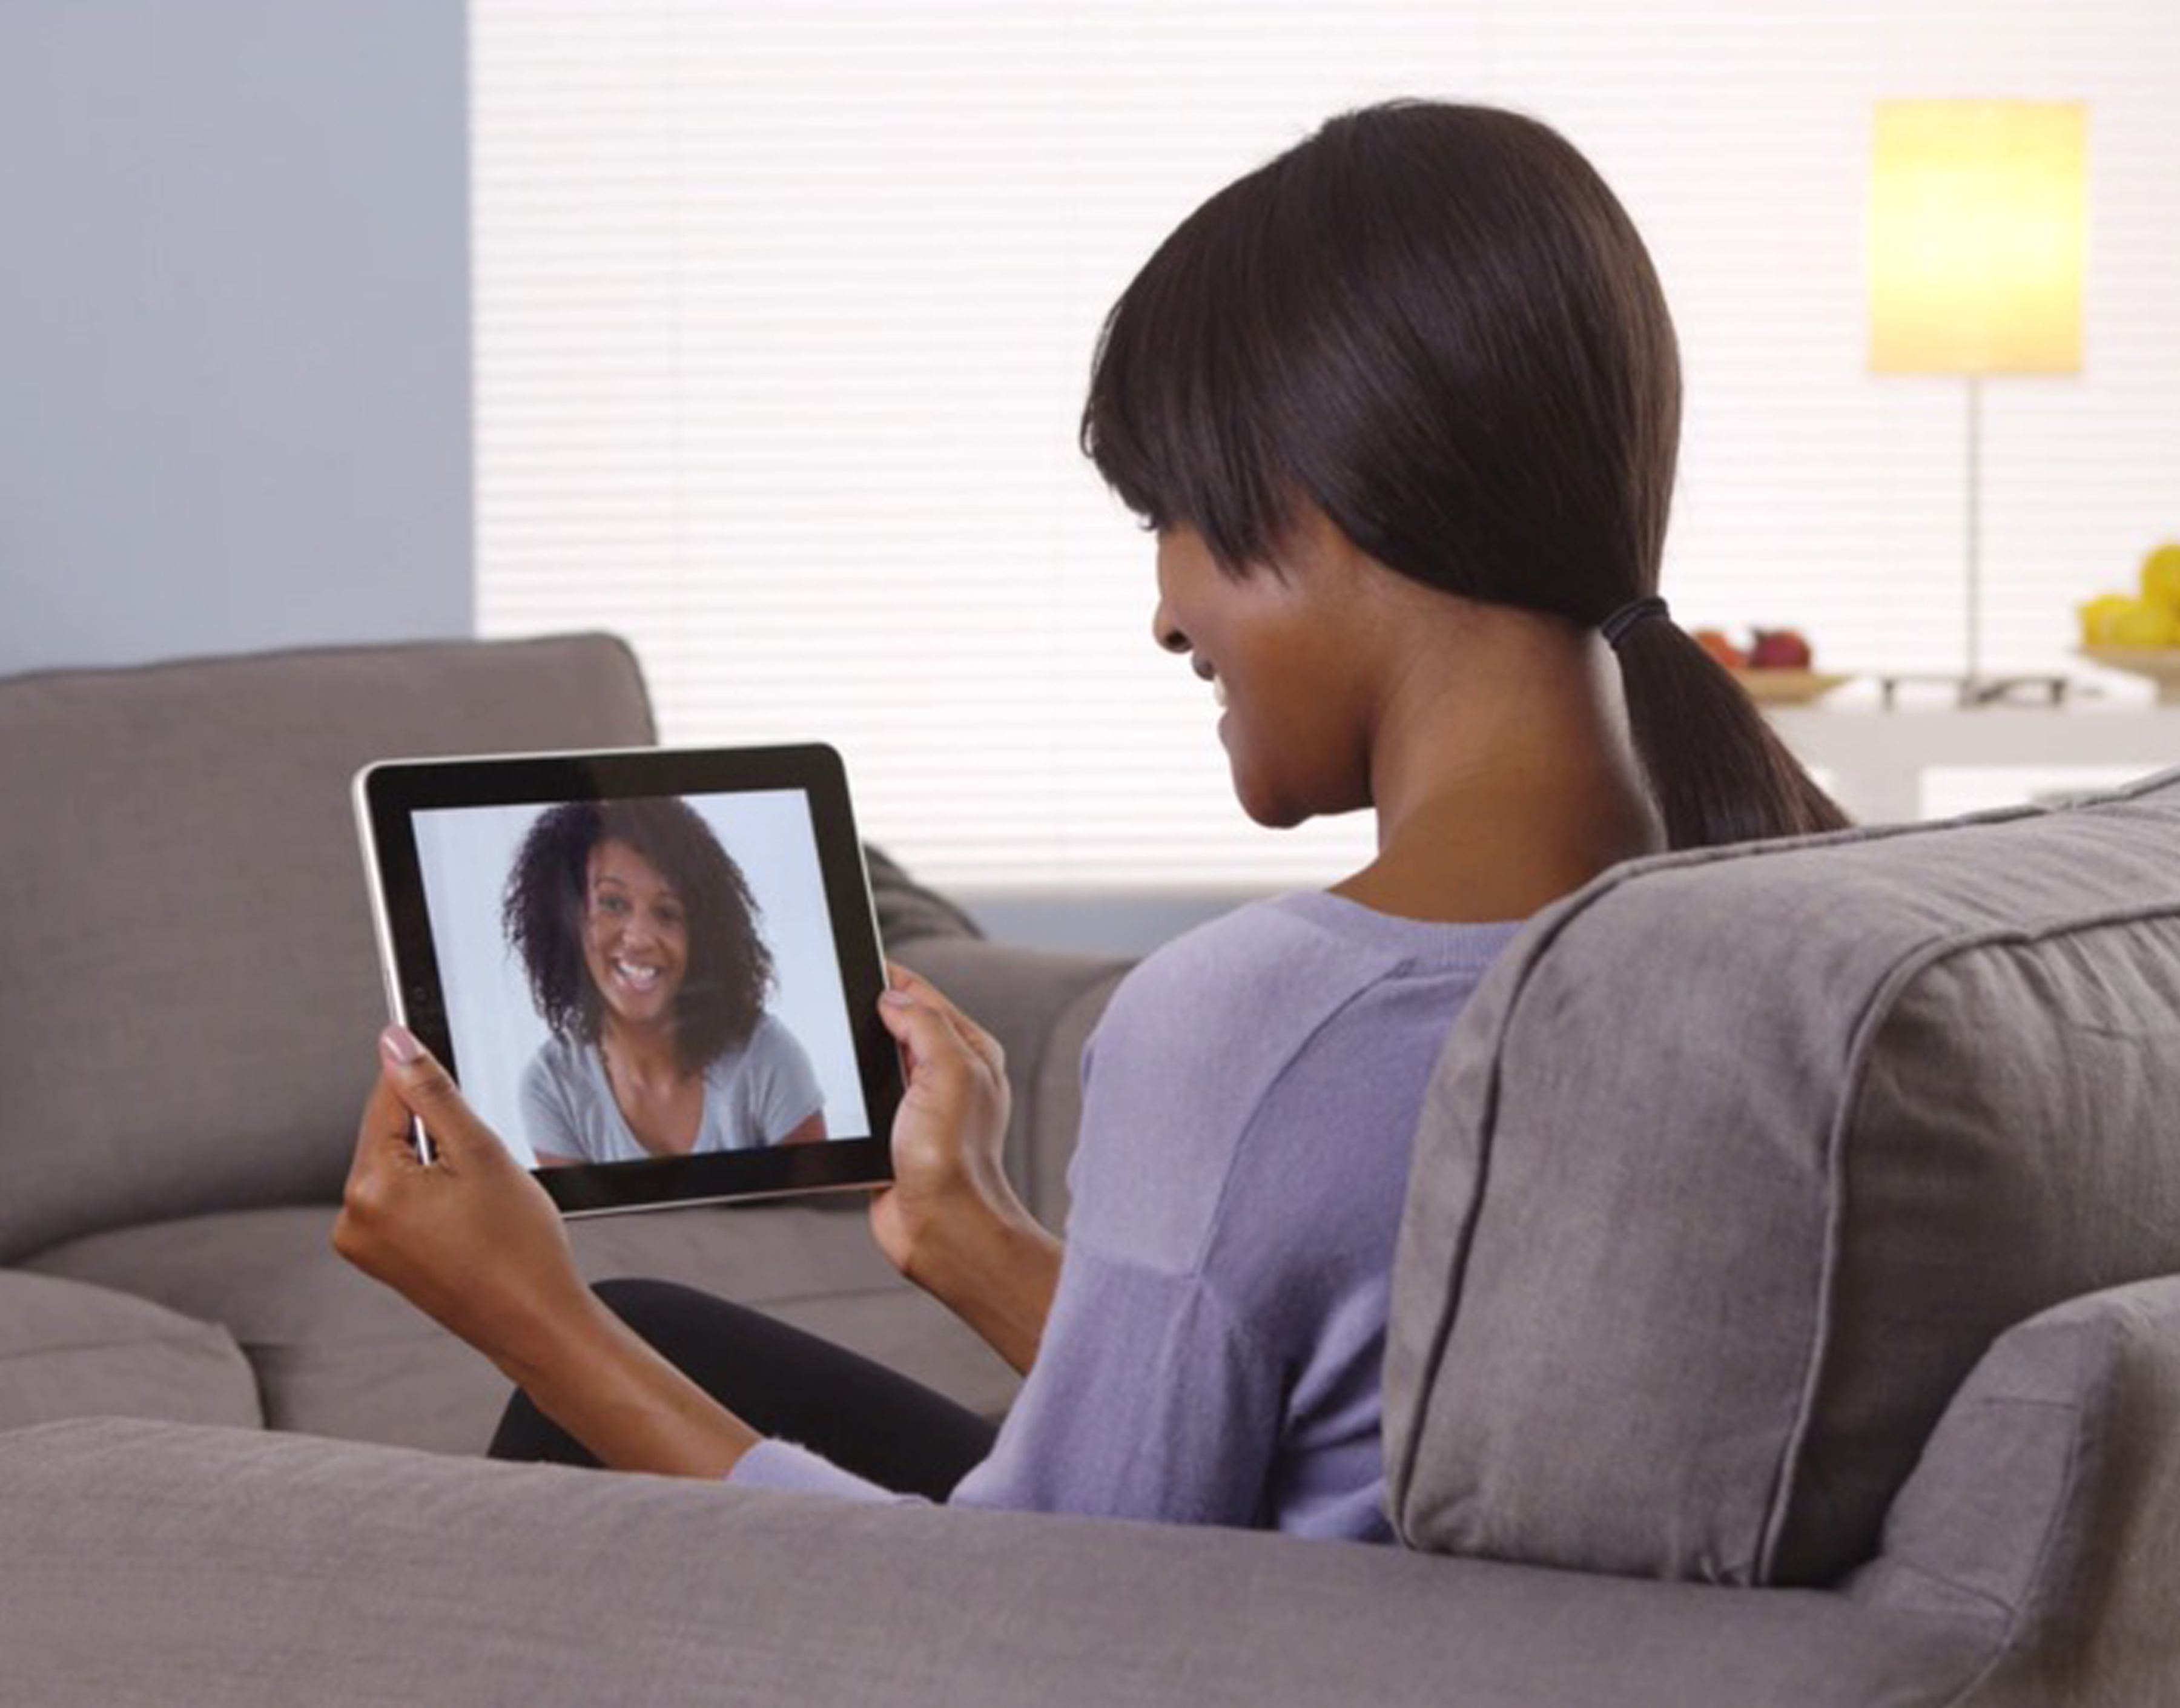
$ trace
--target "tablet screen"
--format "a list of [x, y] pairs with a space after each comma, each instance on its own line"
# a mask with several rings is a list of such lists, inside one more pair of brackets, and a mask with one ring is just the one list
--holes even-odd
[[383, 764], [358, 779], [395, 1013], [447, 1063], [475, 1109], [566, 1210], [620, 1209], [862, 1184], [886, 1178], [884, 1133], [899, 1093], [899, 1058], [873, 1012], [884, 972], [838, 755], [825, 748], [680, 750]]

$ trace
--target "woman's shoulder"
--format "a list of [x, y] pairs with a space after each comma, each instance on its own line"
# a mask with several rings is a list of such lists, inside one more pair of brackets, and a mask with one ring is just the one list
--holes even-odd
[[794, 1030], [770, 1009], [761, 1010], [747, 1036], [738, 1046], [727, 1049], [709, 1065], [708, 1072], [729, 1075], [745, 1067], [804, 1060], [808, 1052]]
[[792, 1028], [770, 1010], [762, 1011], [747, 1037], [706, 1064], [702, 1076], [712, 1094], [712, 1107], [737, 1107], [746, 1111], [742, 1119], [765, 1131], [779, 1132], [823, 1103], [823, 1093], [809, 1051]]
[[552, 1085], [564, 1088], [579, 1085], [586, 1079], [594, 1047], [563, 1032], [550, 1032], [532, 1053], [521, 1072], [525, 1088]]
[[1137, 964], [1115, 992], [1108, 1018], [1140, 1020], [1160, 1033], [1201, 1027], [1246, 1029], [1253, 1035], [1281, 1029], [1282, 1019], [1306, 1026], [1308, 1012], [1342, 1002], [1362, 988], [1390, 979], [1480, 972], [1519, 928], [1518, 923], [1440, 924], [1395, 918], [1325, 892], [1297, 892], [1245, 904], [1172, 940]]
[[768, 1051], [789, 1046], [799, 1048], [799, 1042], [792, 1031], [779, 1017], [768, 1008], [759, 1012], [746, 1041], [746, 1047], [754, 1051]]
[[1520, 926], [1439, 925], [1385, 916], [1336, 896], [1313, 892], [1250, 904], [1177, 939], [1144, 961], [1116, 992], [1087, 1054], [1083, 1134], [1070, 1173], [1082, 1230], [1105, 1253], [1164, 1270], [1190, 1270], [1211, 1246], [1235, 1169], [1245, 1154], [1274, 1170], [1274, 1195], [1302, 1177], [1290, 1167], [1298, 1156], [1341, 1170], [1341, 1149], [1319, 1144], [1328, 1123], [1372, 1108], [1396, 1079], [1406, 1088], [1415, 1062], [1431, 1057], [1475, 980]]
[[559, 1032], [553, 1032], [542, 1041], [520, 1069], [517, 1090], [519, 1102], [533, 1131], [549, 1132], [568, 1137], [590, 1129], [611, 1096], [595, 1046]]
[[1116, 991], [1116, 998], [1139, 1001], [1150, 993], [1190, 992], [1241, 986], [1290, 962], [1308, 935], [1295, 896], [1280, 896], [1247, 903], [1193, 927], [1159, 946], [1131, 970]]

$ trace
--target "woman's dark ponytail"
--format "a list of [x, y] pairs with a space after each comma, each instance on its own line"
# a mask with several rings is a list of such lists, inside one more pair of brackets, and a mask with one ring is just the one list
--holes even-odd
[[1702, 645], [1671, 621], [1662, 600], [1649, 598], [1621, 608], [1599, 626], [1618, 657], [1631, 734], [1671, 849], [1689, 848], [1841, 829], [1850, 823], [1846, 815], [1811, 779], [1743, 689]]

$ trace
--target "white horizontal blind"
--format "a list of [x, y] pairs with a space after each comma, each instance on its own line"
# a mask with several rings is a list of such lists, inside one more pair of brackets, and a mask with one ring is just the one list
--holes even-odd
[[[480, 631], [492, 635], [604, 625], [636, 644], [672, 741], [833, 740], [847, 755], [867, 832], [926, 876], [966, 888], [1264, 887], [1324, 880], [1367, 853], [1360, 820], [1274, 836], [1248, 826], [1230, 799], [1207, 691], [1150, 644], [1151, 550], [1074, 448], [1076, 419], [1099, 318], [1157, 240], [1202, 197], [1340, 107], [1402, 92], [1508, 100], [1559, 124], [1601, 164], [1649, 234], [1681, 317], [1692, 388], [1682, 507], [1666, 586], [1688, 621], [1803, 623], [1828, 664], [1946, 668], [1958, 650], [1959, 403], [1942, 382], [1872, 381], [1861, 372], [1860, 221], [1869, 102], [1879, 93], [1949, 91], [1917, 68], [1928, 51], [1875, 7], [1555, 3], [1327, 4], [1031, 0], [472, 0]], [[2180, 444], [2180, 321], [2169, 297], [2136, 294], [2130, 347], [2096, 415], [2087, 387], [1986, 396], [1985, 660], [2002, 666], [2064, 648], [2065, 607], [2143, 545], [2161, 477], [2144, 435]], [[1992, 3], [1919, 8], [1958, 18], [1990, 62], [1977, 92], [2087, 95], [2096, 206], [2106, 133], [2169, 144], [2180, 128], [2102, 90], [2143, 54], [2155, 0], [2090, 0], [2053, 49], [2048, 6]], [[2089, 503], [2024, 512], [2008, 472], [2050, 468], [2106, 457]], [[2089, 362], [2111, 349], [2092, 250]]]
[[[674, 740], [833, 739], [847, 754], [867, 832], [927, 875], [984, 890], [1034, 882], [1268, 885], [1325, 878], [1363, 857], [1368, 829], [1360, 820], [1280, 838], [1250, 827], [1232, 801], [1207, 689], [1151, 645], [1152, 549], [1075, 448], [1076, 419], [1101, 315], [1163, 233], [1208, 190], [1298, 135], [1312, 115], [1405, 86], [1432, 41], [1451, 67], [1472, 44], [1441, 8], [1175, 8], [1148, 37], [1138, 8], [1041, 4], [479, 3], [474, 8], [482, 623], [488, 634], [601, 623], [635, 640]], [[1247, 39], [1247, 60], [1207, 87], [1202, 69]]]

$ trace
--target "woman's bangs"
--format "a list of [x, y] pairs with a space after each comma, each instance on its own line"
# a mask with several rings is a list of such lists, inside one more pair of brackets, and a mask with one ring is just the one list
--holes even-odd
[[1224, 221], [1214, 200], [1183, 225], [1137, 277], [1109, 316], [1098, 344], [1082, 427], [1082, 445], [1114, 492], [1151, 529], [1184, 524], [1200, 532], [1221, 565], [1233, 570], [1263, 558], [1280, 530], [1285, 481], [1267, 427], [1269, 353], [1253, 360], [1242, 326], [1215, 280], [1231, 272], [1217, 240]]

